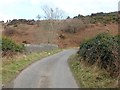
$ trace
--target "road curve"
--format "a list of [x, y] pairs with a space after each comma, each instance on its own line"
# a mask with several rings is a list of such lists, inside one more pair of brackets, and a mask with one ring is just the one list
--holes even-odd
[[74, 77], [73, 77], [68, 65], [67, 61], [68, 57], [77, 51], [78, 50], [72, 49], [68, 49], [70, 50], [65, 50], [61, 52], [56, 54], [43, 59], [36, 62], [31, 65], [20, 73], [17, 77], [13, 82], [13, 88], [78, 88], [78, 87], [75, 81]]

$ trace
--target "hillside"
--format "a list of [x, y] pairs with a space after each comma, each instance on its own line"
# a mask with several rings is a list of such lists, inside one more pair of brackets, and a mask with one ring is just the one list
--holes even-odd
[[[5, 23], [0, 21], [0, 30], [2, 33], [2, 40], [1, 44], [2, 54], [2, 76], [2, 81], [3, 87], [7, 87], [7, 84], [12, 84], [11, 81], [16, 76], [15, 82], [13, 86], [19, 85], [28, 86], [25, 84], [36, 86], [39, 81], [42, 81], [41, 87], [48, 87], [52, 85], [51, 82], [58, 81], [58, 84], [62, 83], [64, 87], [68, 84], [71, 88], [70, 82], [74, 82], [72, 81], [69, 82], [70, 78], [67, 80], [64, 78], [70, 76], [71, 71], [66, 71], [69, 70], [68, 63], [72, 71], [75, 77], [78, 83], [80, 82], [80, 87], [83, 88], [83, 87], [82, 84], [84, 84], [84, 88], [88, 87], [92, 88], [95, 87], [99, 88], [110, 87], [118, 87], [119, 75], [119, 57], [118, 50], [119, 44], [118, 46], [119, 41], [116, 35], [118, 34], [118, 24], [119, 20], [117, 12], [105, 13], [99, 12], [101, 13], [92, 14], [87, 16], [79, 15], [73, 18], [69, 18], [62, 20], [36, 20], [38, 21], [33, 20], [19, 19], [10, 20]], [[28, 65], [28, 72], [24, 73], [20, 82], [17, 79], [21, 73]], [[29, 73], [33, 77], [37, 77], [32, 79], [25, 77]], [[32, 63], [39, 60], [36, 67], [30, 68], [35, 63]], [[79, 50], [75, 48], [67, 50], [65, 49], [71, 47], [79, 47]], [[69, 62], [67, 63], [68, 57], [70, 57], [70, 64]], [[40, 64], [41, 60], [46, 62]], [[62, 73], [64, 77], [58, 76]], [[65, 80], [67, 84], [63, 84], [64, 80]], [[77, 53], [75, 55], [71, 56], [73, 53]], [[81, 85], [80, 81], [84, 81]], [[57, 77], [60, 77], [59, 81]], [[38, 72], [42, 71], [45, 73]], [[59, 54], [52, 55], [56, 53]], [[36, 73], [36, 68], [38, 69]], [[66, 74], [62, 72], [67, 72]], [[44, 58], [44, 60], [41, 59]], [[45, 83], [45, 85], [42, 84]], [[64, 52], [59, 52], [62, 51]], [[50, 72], [50, 77], [49, 75]], [[54, 76], [55, 73], [55, 78]]]
[[[15, 40], [16, 42], [21, 43], [29, 43], [33, 44], [48, 43], [54, 43], [60, 45], [58, 46], [63, 48], [66, 47], [70, 47], [79, 46], [79, 45], [82, 41], [93, 37], [100, 33], [105, 32], [107, 32], [113, 35], [119, 34], [118, 33], [118, 16], [117, 12], [107, 13], [102, 13], [102, 12], [100, 13], [92, 14], [88, 16], [79, 15], [69, 19], [64, 20], [52, 21], [47, 21], [43, 20], [39, 21], [30, 20], [20, 19], [19, 20], [15, 19], [11, 21], [8, 21], [4, 26], [5, 28], [3, 32], [3, 35], [7, 36]], [[51, 22], [52, 26], [51, 28], [50, 24]]]

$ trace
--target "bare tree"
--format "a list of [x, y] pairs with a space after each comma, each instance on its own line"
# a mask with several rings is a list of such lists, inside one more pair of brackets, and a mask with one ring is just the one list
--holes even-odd
[[58, 8], [53, 8], [49, 7], [46, 5], [45, 4], [42, 8], [42, 10], [43, 10], [45, 15], [45, 19], [50, 20], [58, 20], [63, 18], [63, 14], [64, 14], [63, 10], [62, 10]]
[[53, 8], [49, 7], [46, 5], [45, 4], [42, 8], [42, 9], [44, 12], [45, 16], [44, 16], [47, 21], [47, 24], [48, 22], [50, 27], [49, 28], [49, 32], [48, 43], [52, 43], [52, 39], [54, 38], [55, 34], [54, 35], [55, 31], [53, 30], [57, 29], [55, 27], [55, 22], [58, 20], [62, 19], [64, 14], [64, 13], [61, 9], [57, 8]]
[[36, 18], [39, 20], [41, 19], [41, 16], [38, 14]]
[[37, 24], [39, 28], [39, 23], [41, 18], [42, 17], [38, 14], [36, 18], [37, 18]]

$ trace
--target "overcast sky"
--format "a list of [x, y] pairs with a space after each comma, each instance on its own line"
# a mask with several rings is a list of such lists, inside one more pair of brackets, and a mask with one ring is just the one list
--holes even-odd
[[18, 19], [36, 19], [36, 17], [39, 13], [42, 17], [43, 13], [43, 10], [42, 12], [41, 7], [44, 5], [50, 5], [52, 8], [52, 6], [57, 7], [63, 10], [67, 16], [73, 17], [79, 14], [86, 15], [90, 15], [91, 13], [102, 12], [110, 12], [117, 11], [118, 9], [118, 4], [119, 0], [0, 0], [0, 20]]

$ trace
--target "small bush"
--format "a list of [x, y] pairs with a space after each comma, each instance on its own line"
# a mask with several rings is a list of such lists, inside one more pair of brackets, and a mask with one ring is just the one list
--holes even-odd
[[102, 68], [100, 69], [104, 69], [111, 74], [109, 75], [111, 76], [118, 76], [119, 74], [119, 64], [118, 66], [119, 58], [118, 50], [120, 43], [119, 36], [114, 36], [114, 37], [105, 33], [101, 33], [103, 34], [100, 34], [94, 38], [85, 42], [81, 45], [79, 50], [78, 53], [83, 59], [86, 62], [91, 65], [93, 65], [97, 63], [98, 67]]
[[64, 23], [64, 25], [60, 25], [63, 27], [59, 28], [64, 32], [67, 33], [74, 34], [80, 31], [80, 30], [84, 30], [86, 28], [86, 24], [80, 19], [72, 19], [74, 20], [69, 20]]
[[24, 49], [24, 45], [20, 45], [16, 43], [10, 39], [6, 37], [2, 37], [2, 51], [7, 52], [7, 51], [18, 52], [22, 52]]

